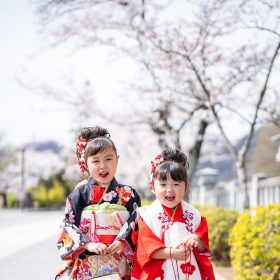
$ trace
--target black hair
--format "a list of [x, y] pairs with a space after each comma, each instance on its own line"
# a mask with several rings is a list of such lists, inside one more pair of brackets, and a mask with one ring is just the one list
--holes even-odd
[[[85, 150], [85, 162], [87, 162], [87, 158], [96, 154], [103, 151], [108, 148], [112, 148], [115, 152], [117, 155], [117, 150], [114, 143], [110, 138], [110, 133], [104, 128], [97, 126], [93, 127], [86, 127], [81, 130], [78, 138], [81, 139], [81, 138], [89, 140], [88, 141]], [[78, 159], [79, 160], [81, 156], [78, 147], [76, 151], [76, 152]]]
[[174, 181], [184, 181], [187, 186], [188, 182], [188, 177], [187, 170], [189, 166], [186, 155], [180, 151], [176, 149], [167, 149], [162, 152], [160, 156], [164, 159], [163, 160], [162, 162], [156, 166], [155, 171], [153, 175], [153, 180], [156, 179], [163, 180], [167, 180], [169, 175]]

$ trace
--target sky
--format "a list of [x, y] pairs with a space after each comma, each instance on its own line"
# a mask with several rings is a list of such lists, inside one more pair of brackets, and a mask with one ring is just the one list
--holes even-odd
[[[126, 61], [118, 61], [108, 64], [108, 52], [103, 49], [96, 49], [93, 53], [89, 48], [77, 52], [63, 44], [52, 49], [44, 36], [40, 34], [40, 30], [34, 10], [28, 0], [15, 0], [5, 1], [1, 0], [0, 5], [0, 34], [1, 38], [0, 51], [1, 56], [0, 75], [0, 135], [5, 143], [21, 146], [26, 143], [41, 141], [52, 139], [66, 145], [72, 135], [71, 129], [75, 121], [73, 112], [65, 104], [59, 103], [48, 97], [44, 97], [38, 93], [39, 86], [43, 84], [53, 87], [61, 86], [60, 81], [67, 79], [73, 79], [77, 87], [82, 87], [86, 79], [93, 82], [96, 95], [109, 106], [109, 102], [116, 104], [118, 100], [117, 94], [122, 91], [123, 81], [133, 67]], [[61, 91], [67, 90], [61, 87]]]
[[53, 54], [47, 54], [42, 58], [38, 56], [38, 49], [42, 44], [36, 28], [35, 19], [31, 6], [27, 0], [13, 0], [9, 1], [0, 1], [0, 14], [1, 58], [0, 75], [1, 79], [0, 88], [0, 108], [1, 114], [0, 123], [0, 132], [5, 142], [14, 145], [20, 145], [37, 139], [40, 140], [46, 137], [52, 138], [59, 131], [67, 131], [67, 118], [59, 119], [57, 127], [47, 125], [57, 119], [54, 107], [55, 103], [49, 100], [44, 100], [21, 85], [27, 75], [29, 80], [29, 73], [40, 71], [41, 76], [48, 76], [49, 66], [46, 62], [46, 55], [50, 58]]
[[[89, 80], [93, 85], [97, 98], [96, 102], [103, 105], [104, 110], [108, 110], [119, 102], [121, 93], [125, 91], [125, 83], [130, 80], [137, 79], [136, 71], [132, 63], [127, 60], [118, 59], [112, 60], [105, 48], [86, 49], [75, 51], [67, 44], [62, 44], [54, 48], [50, 47], [48, 40], [41, 31], [34, 9], [29, 0], [12, 0], [6, 1], [0, 0], [0, 34], [1, 38], [0, 51], [1, 58], [0, 71], [0, 136], [4, 142], [13, 145], [20, 146], [26, 143], [50, 140], [54, 140], [64, 145], [71, 143], [73, 138], [72, 129], [78, 121], [74, 117], [76, 112], [71, 111], [67, 106], [48, 97], [40, 95], [38, 90], [43, 84], [55, 88], [59, 87], [62, 93], [68, 89], [63, 87], [67, 84], [66, 79], [73, 79], [77, 88], [83, 87], [85, 80]], [[236, 133], [236, 130], [229, 129], [229, 133]], [[239, 131], [242, 135], [244, 131], [239, 127]], [[94, 120], [94, 111], [92, 114]]]

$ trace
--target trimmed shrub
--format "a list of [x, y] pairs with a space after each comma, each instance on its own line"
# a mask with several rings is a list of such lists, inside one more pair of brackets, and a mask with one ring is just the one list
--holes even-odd
[[66, 197], [65, 193], [65, 189], [61, 182], [55, 179], [53, 183], [53, 185], [50, 189], [48, 193], [48, 198], [52, 207], [61, 207], [65, 205]]
[[146, 206], [150, 205], [153, 201], [142, 199], [141, 200], [141, 206]]
[[280, 271], [280, 204], [274, 204], [267, 207], [260, 206], [255, 209], [245, 211], [239, 218], [230, 235], [231, 252], [230, 253], [232, 265], [234, 270], [235, 280], [274, 280], [279, 279]]
[[196, 206], [199, 210], [202, 216], [207, 217], [209, 237], [210, 248], [213, 254], [212, 259], [215, 263], [221, 265], [225, 266], [230, 265], [230, 254], [229, 235], [236, 222], [239, 215], [238, 211], [215, 207], [206, 206], [200, 207], [202, 206]]
[[17, 194], [13, 193], [9, 193], [11, 194], [7, 194], [7, 204], [8, 208], [18, 208], [19, 206], [19, 202]]
[[47, 191], [46, 187], [42, 184], [41, 184], [36, 188], [34, 188], [30, 190], [30, 192], [32, 195], [33, 200], [35, 205], [36, 205], [36, 209], [38, 207], [46, 207], [47, 205], [47, 200], [48, 202], [47, 195]]

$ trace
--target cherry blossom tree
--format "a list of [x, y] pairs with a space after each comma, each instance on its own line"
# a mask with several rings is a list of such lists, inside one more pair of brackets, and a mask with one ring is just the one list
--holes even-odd
[[[250, 207], [247, 183], [246, 158], [255, 130], [263, 122], [268, 120], [279, 121], [279, 94], [277, 90], [277, 74], [279, 74], [279, 4], [272, 1], [253, 0], [247, 1], [224, 1], [218, 0], [202, 1], [160, 1], [84, 0], [78, 1], [46, 0], [44, 1], [34, 1], [37, 6], [42, 26], [51, 35], [53, 46], [70, 41], [80, 48], [91, 45], [98, 46], [102, 45], [110, 46], [112, 51], [124, 55], [139, 66], [139, 79], [129, 82], [130, 89], [142, 96], [143, 103], [131, 104], [133, 118], [125, 116], [119, 118], [102, 114], [101, 109], [95, 108], [95, 111], [105, 118], [132, 125], [144, 122], [157, 137], [160, 147], [174, 146], [190, 153], [191, 168], [190, 173], [194, 173], [207, 131], [214, 130], [223, 138], [235, 161], [237, 184], [245, 189], [244, 208]], [[229, 127], [233, 122], [245, 130], [245, 142], [239, 151], [235, 146], [233, 128]]]

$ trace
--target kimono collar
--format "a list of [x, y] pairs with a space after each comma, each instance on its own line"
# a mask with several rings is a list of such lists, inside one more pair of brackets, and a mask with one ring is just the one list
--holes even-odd
[[[115, 178], [114, 176], [110, 183], [107, 189], [107, 190], [116, 189], [114, 188], [118, 187], [118, 183], [116, 179]], [[95, 185], [99, 185], [98, 184], [94, 179], [93, 177], [90, 177], [88, 181], [90, 187], [94, 187]]]

